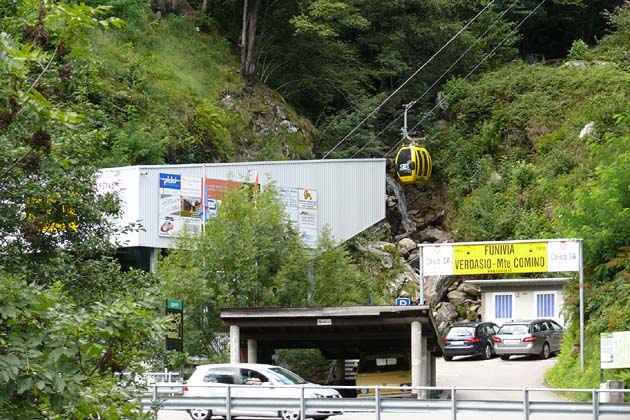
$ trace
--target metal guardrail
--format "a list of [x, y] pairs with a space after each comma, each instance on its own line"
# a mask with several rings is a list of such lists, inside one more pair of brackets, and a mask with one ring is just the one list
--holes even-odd
[[[282, 398], [250, 398], [233, 396], [233, 390], [237, 388], [251, 388], [251, 385], [225, 385], [225, 396], [207, 397], [186, 397], [160, 394], [161, 383], [152, 386], [152, 394], [141, 399], [141, 405], [145, 410], [154, 412], [157, 420], [157, 413], [161, 410], [185, 410], [197, 408], [215, 410], [224, 410], [226, 419], [231, 420], [233, 411], [262, 409], [299, 411], [302, 420], [305, 412], [323, 411], [338, 412], [357, 412], [374, 413], [374, 420], [380, 420], [383, 413], [410, 413], [429, 412], [440, 413], [451, 412], [451, 420], [457, 420], [457, 414], [471, 412], [487, 412], [522, 413], [524, 420], [529, 420], [530, 414], [592, 414], [594, 420], [598, 420], [600, 415], [619, 415], [630, 419], [630, 403], [600, 403], [600, 395], [606, 393], [615, 393], [630, 394], [630, 390], [619, 389], [505, 388], [481, 387], [368, 387], [373, 393], [371, 397], [349, 398], [305, 398], [304, 389], [316, 386], [302, 385], [288, 388], [299, 388], [299, 396]], [[531, 396], [534, 392], [587, 393], [591, 398], [591, 402], [566, 402], [532, 401]], [[521, 395], [517, 400], [459, 400], [456, 394], [461, 391], [473, 391], [502, 392]], [[381, 391], [398, 390], [410, 393], [409, 397], [397, 398], [383, 396]], [[426, 398], [422, 396], [448, 394], [445, 398]], [[335, 389], [360, 389], [352, 386], [334, 386]], [[172, 383], [171, 387], [182, 388], [190, 385]], [[273, 386], [256, 385], [265, 388], [274, 388]]]

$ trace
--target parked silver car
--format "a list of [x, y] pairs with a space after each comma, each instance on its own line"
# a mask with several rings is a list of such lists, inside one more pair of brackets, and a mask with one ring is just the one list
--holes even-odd
[[514, 321], [507, 322], [503, 324], [494, 338], [494, 348], [495, 352], [502, 360], [508, 360], [511, 355], [537, 355], [543, 359], [547, 359], [554, 353], [559, 352], [564, 331], [563, 327], [553, 320], [549, 319], [534, 319], [536, 320]]

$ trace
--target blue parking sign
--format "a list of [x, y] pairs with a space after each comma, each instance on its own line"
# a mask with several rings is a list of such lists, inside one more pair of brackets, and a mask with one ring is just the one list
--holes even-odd
[[400, 297], [396, 299], [396, 306], [409, 306], [411, 305], [411, 301], [410, 298], [406, 298]]

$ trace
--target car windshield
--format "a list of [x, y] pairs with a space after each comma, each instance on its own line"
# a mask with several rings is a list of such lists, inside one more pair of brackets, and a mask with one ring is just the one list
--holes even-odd
[[470, 338], [474, 337], [475, 328], [473, 327], [452, 327], [449, 331], [446, 337], [450, 339], [457, 338]]
[[511, 324], [509, 325], [504, 325], [500, 328], [499, 333], [499, 335], [507, 335], [524, 334], [528, 334], [529, 332], [529, 326], [526, 324]]
[[270, 375], [279, 382], [287, 385], [304, 384], [308, 382], [296, 374], [284, 368], [280, 367], [272, 367], [267, 370]]

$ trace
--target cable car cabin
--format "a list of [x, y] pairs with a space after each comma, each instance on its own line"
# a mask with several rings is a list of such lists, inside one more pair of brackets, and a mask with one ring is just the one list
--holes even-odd
[[395, 162], [397, 174], [401, 182], [406, 183], [413, 183], [417, 181], [426, 181], [430, 178], [432, 169], [432, 160], [428, 151], [424, 147], [413, 145], [408, 146], [403, 146], [398, 152], [395, 159]]

